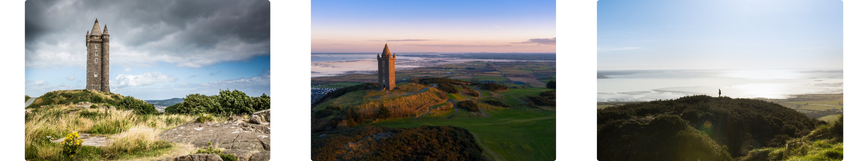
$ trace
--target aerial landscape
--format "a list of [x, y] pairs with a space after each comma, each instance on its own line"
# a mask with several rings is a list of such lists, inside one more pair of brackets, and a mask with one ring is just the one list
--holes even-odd
[[[25, 69], [24, 160], [147, 160], [268, 161], [271, 156], [271, 132], [270, 3], [264, 0], [246, 1], [219, 0], [215, 1], [176, 1], [170, 0], [148, 1], [105, 1], [83, 0], [61, 1], [31, 0], [25, 2]], [[11, 160], [21, 159], [19, 155]]]
[[841, 1], [686, 1], [674, 0], [657, 2], [635, 1], [598, 1], [597, 20], [597, 94], [596, 111], [597, 160], [744, 160], [748, 161], [773, 160], [844, 160], [843, 115], [844, 111], [843, 26], [843, 5]]
[[[333, 3], [322, 1], [312, 1], [311, 84], [311, 160], [555, 160], [556, 81], [555, 26], [554, 1], [538, 2], [490, 1], [452, 1], [438, 2], [404, 1], [351, 2]], [[368, 12], [367, 8], [389, 8], [388, 12]]]

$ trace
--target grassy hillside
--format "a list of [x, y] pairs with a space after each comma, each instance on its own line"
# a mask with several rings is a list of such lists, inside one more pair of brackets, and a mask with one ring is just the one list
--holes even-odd
[[[749, 99], [734, 99], [726, 97], [719, 98], [701, 95], [683, 97], [679, 99], [626, 104], [597, 110], [598, 159], [603, 160], [631, 160], [635, 158], [620, 158], [635, 152], [652, 151], [656, 153], [640, 154], [634, 154], [640, 156], [658, 158], [663, 155], [677, 158], [659, 158], [663, 160], [681, 160], [682, 151], [677, 149], [684, 141], [691, 140], [690, 143], [703, 142], [703, 145], [692, 145], [705, 150], [702, 154], [694, 154], [688, 155], [728, 160], [746, 155], [751, 150], [761, 147], [774, 147], [786, 145], [787, 140], [807, 135], [815, 128], [820, 125], [821, 121], [810, 119], [804, 114], [771, 102]], [[724, 157], [720, 152], [714, 150], [722, 146], [728, 154]], [[654, 124], [663, 117], [665, 124]], [[713, 139], [713, 143], [701, 141], [707, 138]], [[652, 139], [647, 136], [656, 136], [660, 139]], [[682, 123], [689, 126], [682, 127]]]
[[838, 115], [832, 123], [827, 125], [820, 125], [808, 135], [798, 138], [788, 140], [785, 147], [769, 147], [751, 150], [748, 155], [739, 159], [744, 160], [791, 160], [795, 161], [802, 160], [843, 160], [843, 115]]

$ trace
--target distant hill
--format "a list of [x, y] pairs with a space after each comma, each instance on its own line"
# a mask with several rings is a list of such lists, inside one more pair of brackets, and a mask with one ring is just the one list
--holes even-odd
[[170, 98], [172, 99], [160, 100], [143, 100], [145, 101], [156, 106], [169, 106], [174, 105], [180, 103], [184, 101], [182, 98]]
[[808, 135], [812, 130], [825, 123], [808, 117], [804, 114], [778, 104], [760, 100], [750, 99], [735, 99], [727, 97], [713, 97], [704, 95], [683, 97], [678, 99], [625, 104], [625, 105], [597, 110], [597, 146], [598, 160], [731, 160], [747, 155], [751, 150], [767, 147], [785, 147], [789, 140]]

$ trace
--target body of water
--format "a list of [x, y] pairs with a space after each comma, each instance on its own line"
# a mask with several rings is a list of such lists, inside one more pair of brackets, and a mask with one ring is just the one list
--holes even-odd
[[[350, 73], [374, 73], [377, 69], [377, 61], [376, 59], [377, 53], [311, 53], [311, 77], [317, 77], [332, 76]], [[515, 61], [554, 61], [552, 60], [519, 60], [497, 59], [473, 59], [450, 57], [419, 57], [419, 55], [430, 55], [433, 53], [397, 53], [395, 65], [397, 70], [405, 70], [420, 67], [427, 67], [445, 64], [461, 63], [465, 62], [474, 61], [504, 62]]]
[[673, 99], [690, 95], [702, 95], [717, 96], [720, 89], [722, 96], [727, 96], [735, 98], [786, 98], [793, 95], [804, 94], [830, 94], [843, 93], [843, 70], [607, 70], [600, 70], [597, 75], [597, 102], [634, 101], [649, 101], [661, 99]]

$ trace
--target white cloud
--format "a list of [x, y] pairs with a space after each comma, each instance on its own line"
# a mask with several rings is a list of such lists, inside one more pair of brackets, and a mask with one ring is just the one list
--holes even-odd
[[145, 73], [141, 75], [127, 75], [121, 74], [116, 77], [116, 81], [111, 83], [117, 83], [111, 86], [119, 88], [130, 86], [146, 86], [161, 83], [170, 82], [174, 82], [178, 79], [158, 72], [148, 72], [150, 73]]
[[69, 80], [74, 80], [75, 78], [75, 77], [71, 75], [66, 78]]

